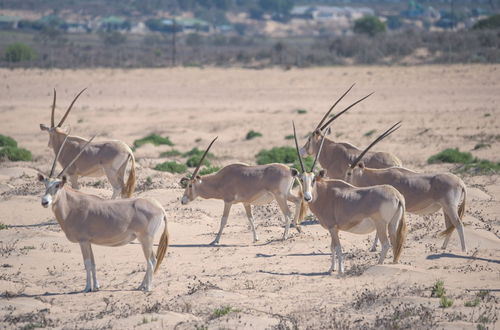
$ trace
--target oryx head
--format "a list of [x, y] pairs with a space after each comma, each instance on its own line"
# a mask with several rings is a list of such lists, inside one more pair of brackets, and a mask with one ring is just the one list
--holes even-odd
[[315, 198], [314, 193], [317, 182], [325, 177], [325, 171], [321, 170], [317, 175], [313, 172], [322, 149], [325, 137], [323, 134], [318, 151], [316, 154], [314, 161], [309, 172], [305, 168], [299, 149], [296, 134], [296, 130], [293, 122], [294, 139], [297, 153], [302, 173], [298, 175], [300, 180], [303, 192], [304, 200], [307, 202], [312, 202]]
[[61, 129], [62, 124], [63, 124], [72, 108], [74, 104], [79, 97], [86, 89], [86, 88], [77, 94], [75, 98], [74, 98], [66, 112], [58, 124], [56, 126], [54, 121], [56, 102], [56, 91], [54, 88], [54, 93], [51, 114], [51, 122], [50, 127], [40, 123], [40, 130], [49, 132], [49, 139], [48, 146], [53, 148], [54, 144], [54, 140], [58, 133], [65, 133]]
[[45, 194], [42, 197], [41, 203], [43, 207], [47, 208], [48, 207], [57, 200], [58, 193], [65, 184], [67, 180], [64, 174], [67, 169], [72, 166], [74, 162], [78, 159], [88, 145], [94, 138], [94, 136], [86, 143], [82, 149], [72, 161], [56, 176], [54, 176], [55, 166], [56, 168], [57, 161], [63, 149], [69, 135], [70, 134], [66, 135], [62, 144], [54, 160], [50, 173], [48, 177], [46, 177], [42, 174], [38, 173], [38, 180], [44, 183], [46, 188]]
[[322, 140], [324, 136], [330, 133], [329, 128], [333, 121], [340, 116], [359, 103], [373, 94], [373, 92], [355, 102], [348, 107], [337, 114], [325, 122], [325, 121], [335, 107], [347, 94], [354, 86], [356, 84], [353, 84], [332, 106], [326, 113], [321, 120], [313, 132], [310, 134], [306, 143], [300, 150], [300, 155], [303, 157], [317, 154]]
[[357, 180], [362, 176], [365, 168], [365, 164], [361, 161], [364, 155], [376, 144], [388, 136], [401, 127], [401, 121], [399, 121], [374, 140], [370, 145], [361, 152], [358, 156], [349, 166], [347, 171], [345, 175], [345, 181], [352, 184], [356, 185]]
[[198, 164], [191, 177], [192, 178], [184, 177], [180, 180], [180, 184], [182, 188], [185, 188], [184, 194], [181, 200], [181, 204], [185, 205], [194, 200], [198, 195], [197, 188], [202, 182], [202, 178], [197, 174], [207, 154], [211, 147], [218, 137], [215, 137], [212, 141], [202, 156]]

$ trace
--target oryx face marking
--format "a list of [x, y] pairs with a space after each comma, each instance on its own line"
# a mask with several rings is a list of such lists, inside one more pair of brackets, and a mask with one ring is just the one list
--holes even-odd
[[53, 204], [56, 201], [59, 190], [63, 187], [66, 182], [66, 178], [65, 176], [61, 179], [46, 178], [42, 175], [40, 173], [38, 178], [40, 182], [44, 183], [46, 190], [44, 194], [41, 199], [41, 203], [43, 207], [47, 208]]
[[196, 186], [202, 182], [200, 176], [196, 176], [194, 179], [182, 178], [180, 184], [182, 187], [186, 187], [182, 198], [181, 199], [181, 205], [185, 205], [194, 200], [198, 197]]

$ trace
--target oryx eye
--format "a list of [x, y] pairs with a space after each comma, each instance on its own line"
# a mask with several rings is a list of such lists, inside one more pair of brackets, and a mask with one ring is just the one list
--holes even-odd
[[349, 172], [348, 171], [347, 176], [351, 176], [351, 173]]

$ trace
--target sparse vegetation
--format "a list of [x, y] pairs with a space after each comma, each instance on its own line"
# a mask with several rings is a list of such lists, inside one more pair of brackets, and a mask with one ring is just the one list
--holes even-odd
[[168, 172], [173, 173], [183, 173], [187, 170], [187, 166], [183, 164], [178, 163], [174, 161], [170, 161], [168, 162], [164, 162], [156, 165], [154, 169], [156, 170]]
[[298, 114], [306, 114], [307, 112], [307, 110], [303, 109], [298, 109], [296, 110]]
[[17, 147], [17, 142], [12, 138], [11, 137], [0, 134], [0, 147], [4, 147], [8, 146], [13, 147]]
[[443, 308], [447, 308], [452, 306], [453, 304], [453, 300], [444, 295], [440, 297], [440, 307]]
[[0, 222], [0, 230], [4, 230], [9, 228], [8, 227], [6, 224]]
[[434, 285], [432, 288], [431, 295], [431, 297], [439, 297], [439, 298], [445, 295], [446, 291], [444, 287], [444, 283], [442, 280], [438, 280]]
[[[195, 147], [196, 148], [193, 148], [189, 151], [182, 154], [183, 157], [199, 156], [200, 157], [203, 155], [204, 151], [205, 150], [201, 150]], [[209, 152], [208, 151], [206, 158], [213, 158], [215, 157], [213, 153]]]
[[378, 34], [384, 33], [387, 29], [385, 24], [378, 17], [371, 15], [367, 15], [355, 21], [353, 31], [359, 34], [364, 34], [372, 37]]
[[135, 140], [133, 144], [135, 148], [137, 148], [145, 144], [150, 143], [154, 145], [167, 145], [172, 146], [174, 145], [169, 138], [170, 137], [162, 137], [154, 133], [151, 134], [143, 138], [136, 140]]
[[464, 304], [465, 307], [476, 307], [480, 304], [480, 300], [479, 298], [475, 298], [475, 299], [470, 301], [466, 301]]
[[209, 166], [204, 168], [199, 171], [199, 175], [205, 175], [213, 173], [219, 171], [221, 167], [215, 166]]
[[286, 134], [285, 139], [288, 140], [294, 139], [294, 135], [292, 134], [288, 135], [287, 136]]
[[31, 161], [32, 159], [32, 155], [30, 151], [26, 149], [22, 148], [15, 147], [9, 146], [7, 146], [0, 149], [0, 159], [5, 158], [6, 158], [11, 161]]
[[450, 148], [442, 151], [435, 155], [431, 156], [428, 160], [428, 164], [439, 163], [461, 163], [463, 164], [472, 162], [474, 158], [471, 153], [467, 152], [461, 152], [456, 148]]
[[479, 143], [474, 146], [473, 150], [477, 150], [487, 148], [491, 148], [491, 144], [487, 143]]
[[175, 149], [173, 149], [168, 151], [160, 153], [160, 157], [174, 157], [181, 156], [182, 154], [181, 152]]
[[214, 310], [214, 311], [212, 314], [211, 319], [214, 319], [219, 318], [232, 312], [240, 312], [240, 310], [239, 309], [235, 309], [230, 306], [224, 306]]
[[262, 135], [261, 133], [253, 130], [250, 130], [246, 135], [245, 139], [248, 140], [250, 140], [257, 137], [261, 137]]
[[[187, 159], [186, 164], [189, 167], [196, 167], [199, 163], [201, 159], [202, 155], [194, 155]], [[208, 161], [208, 157], [205, 157], [205, 158], [202, 163], [202, 164], [206, 166], [210, 166], [211, 165], [209, 159]]]
[[294, 162], [297, 158], [296, 152], [295, 148], [289, 147], [274, 147], [269, 150], [261, 150], [256, 156], [257, 164], [262, 165], [272, 163], [280, 163], [289, 164]]
[[6, 48], [4, 57], [7, 62], [17, 62], [30, 61], [36, 59], [36, 51], [30, 46], [23, 43], [15, 43], [10, 45]]
[[377, 130], [373, 129], [369, 131], [364, 134], [365, 137], [369, 137], [373, 135], [376, 131]]

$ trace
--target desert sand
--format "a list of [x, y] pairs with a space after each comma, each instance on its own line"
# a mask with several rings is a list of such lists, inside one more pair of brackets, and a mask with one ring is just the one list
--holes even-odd
[[[210, 68], [192, 68], [124, 70], [0, 70], [0, 133], [15, 138], [20, 146], [33, 151], [33, 162], [0, 162], [0, 222], [9, 227], [0, 231], [0, 328], [47, 326], [57, 328], [273, 329], [368, 328], [497, 328], [500, 296], [500, 175], [460, 175], [469, 189], [464, 220], [468, 253], [461, 252], [456, 231], [446, 250], [441, 250], [444, 221], [441, 211], [431, 216], [408, 215], [409, 234], [399, 265], [391, 264], [392, 250], [384, 265], [377, 265], [378, 252], [368, 252], [373, 235], [340, 234], [346, 261], [346, 275], [326, 274], [330, 264], [330, 235], [309, 215], [300, 234], [292, 228], [290, 240], [282, 241], [283, 219], [275, 203], [253, 209], [260, 241], [254, 244], [243, 207], [234, 206], [219, 246], [209, 246], [218, 229], [223, 206], [222, 201], [198, 199], [185, 207], [179, 204], [183, 191], [178, 184], [181, 176], [153, 170], [154, 165], [168, 159], [158, 156], [173, 147], [146, 145], [135, 150], [139, 179], [135, 196], [155, 197], [166, 209], [171, 240], [167, 257], [154, 280], [155, 290], [148, 293], [135, 290], [144, 276], [145, 262], [139, 243], [114, 248], [94, 246], [101, 291], [84, 294], [85, 273], [79, 245], [68, 242], [50, 210], [39, 205], [45, 187], [36, 180], [37, 171], [48, 172], [55, 154], [48, 147], [48, 134], [39, 129], [39, 123], [49, 124], [53, 87], [58, 91], [57, 121], [78, 91], [88, 86], [65, 123], [75, 134], [86, 138], [98, 133], [96, 140], [119, 139], [129, 144], [153, 132], [170, 137], [177, 150], [203, 149], [215, 135], [220, 137], [212, 149], [219, 167], [235, 162], [255, 163], [256, 152], [274, 146], [293, 146], [293, 140], [286, 140], [293, 119], [302, 138], [311, 131], [330, 105], [355, 81], [357, 85], [339, 106], [338, 111], [371, 91], [376, 93], [334, 123], [331, 138], [364, 147], [372, 140], [364, 134], [373, 129], [378, 133], [402, 119], [402, 128], [374, 149], [396, 153], [407, 167], [423, 172], [453, 171], [453, 164], [427, 165], [428, 157], [450, 146], [493, 161], [500, 161], [500, 65], [457, 65], [449, 66], [383, 67], [340, 67], [284, 70], [278, 69], [255, 70]], [[111, 194], [110, 184], [104, 179], [82, 179], [82, 191], [108, 198]], [[443, 280], [447, 297], [453, 300], [452, 307], [440, 308], [440, 299], [430, 295], [437, 280]], [[264, 136], [248, 141], [244, 137], [251, 128]], [[492, 147], [473, 150], [477, 143], [488, 143]], [[307, 114], [299, 114], [296, 109], [307, 109]]]

